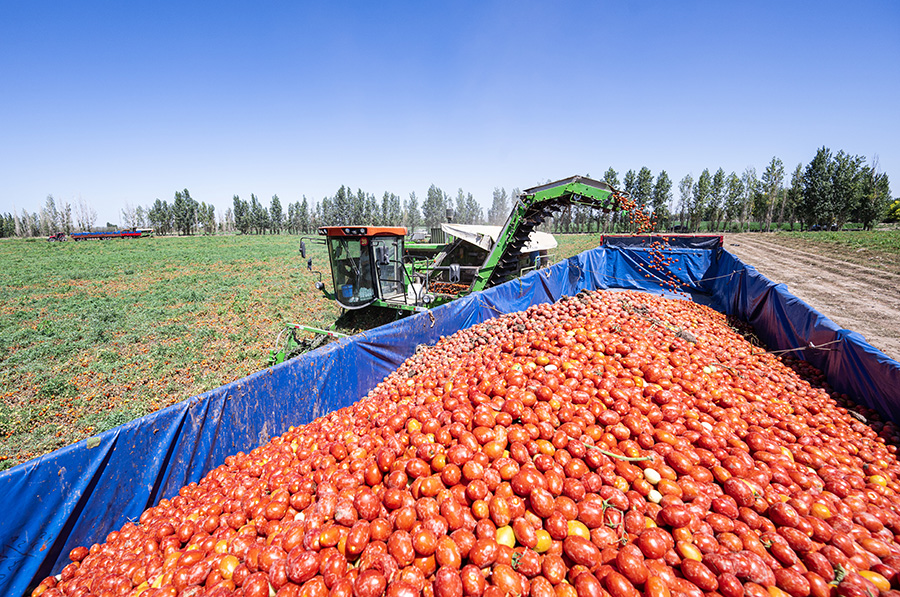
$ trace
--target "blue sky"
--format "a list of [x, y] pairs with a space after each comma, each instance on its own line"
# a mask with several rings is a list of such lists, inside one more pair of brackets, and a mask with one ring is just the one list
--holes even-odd
[[171, 199], [180, 188], [223, 211], [236, 193], [247, 200], [253, 192], [266, 204], [276, 192], [283, 203], [332, 195], [342, 183], [380, 196], [386, 191], [423, 196], [432, 183], [454, 196], [460, 186], [488, 207], [493, 187], [521, 188], [578, 173], [601, 177], [606, 168], [666, 170], [674, 181], [707, 168], [741, 172], [750, 165], [761, 172], [774, 155], [782, 159], [788, 176], [798, 163], [807, 164], [820, 146], [878, 158], [897, 195], [900, 184], [900, 3], [895, 1], [829, 2], [254, 2], [65, 2], [0, 0], [0, 212], [40, 210], [48, 194], [74, 205], [80, 197], [98, 212], [98, 223], [118, 222], [120, 208]]

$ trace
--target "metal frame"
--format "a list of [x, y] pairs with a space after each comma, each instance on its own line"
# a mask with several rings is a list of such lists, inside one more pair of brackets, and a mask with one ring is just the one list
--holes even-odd
[[569, 178], [527, 189], [516, 198], [516, 204], [509, 216], [496, 242], [484, 262], [471, 287], [472, 292], [479, 291], [503, 281], [494, 279], [495, 269], [502, 259], [514, 245], [513, 240], [527, 218], [536, 218], [542, 221], [546, 216], [545, 211], [556, 206], [569, 205], [581, 205], [610, 211], [618, 207], [625, 195], [604, 182], [580, 176], [574, 176]]

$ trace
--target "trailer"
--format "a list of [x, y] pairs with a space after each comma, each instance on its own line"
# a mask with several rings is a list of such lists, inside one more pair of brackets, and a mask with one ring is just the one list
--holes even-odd
[[100, 231], [94, 232], [90, 231], [86, 232], [75, 232], [70, 234], [71, 239], [75, 241], [84, 240], [90, 240], [117, 239], [121, 238], [128, 239], [149, 237], [153, 236], [153, 228], [148, 228], [140, 229], [136, 228], [131, 230]]
[[[61, 572], [71, 548], [103, 541], [107, 534], [129, 521], [137, 521], [145, 509], [177, 494], [182, 487], [199, 480], [237, 451], [248, 451], [293, 426], [305, 423], [357, 401], [422, 345], [434, 345], [440, 338], [496, 316], [594, 289], [630, 289], [681, 297], [709, 305], [748, 324], [768, 347], [807, 361], [824, 372], [831, 386], [891, 419], [900, 409], [900, 365], [867, 343], [860, 335], [840, 327], [724, 250], [718, 243], [699, 247], [688, 237], [672, 237], [663, 249], [651, 238], [632, 243], [609, 239], [601, 246], [554, 265], [362, 334], [340, 339], [313, 352], [193, 398], [9, 470], [0, 474], [0, 500], [6, 511], [0, 522], [0, 595], [22, 595], [45, 576]], [[659, 272], [656, 256], [665, 256], [668, 270], [678, 282], [678, 292], [671, 292]]]

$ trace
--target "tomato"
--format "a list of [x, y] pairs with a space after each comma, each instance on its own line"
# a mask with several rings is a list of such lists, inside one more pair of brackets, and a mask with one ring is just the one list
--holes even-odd
[[504, 498], [495, 495], [489, 502], [489, 511], [491, 519], [497, 527], [502, 527], [510, 524], [512, 517], [510, 510], [509, 502]]
[[709, 568], [699, 561], [690, 559], [686, 559], [681, 562], [681, 570], [686, 579], [690, 581], [702, 590], [707, 592], [714, 591], [718, 588], [718, 583], [715, 576]]
[[809, 597], [811, 590], [810, 583], [804, 576], [794, 569], [790, 568], [776, 568], [774, 572], [776, 580], [777, 586], [793, 597]]
[[577, 535], [570, 535], [563, 541], [563, 550], [568, 557], [574, 562], [590, 568], [598, 564], [600, 559], [600, 551], [592, 542]]
[[690, 511], [685, 505], [667, 505], [658, 513], [658, 521], [672, 527], [685, 527], [690, 522], [691, 516]]
[[634, 585], [642, 585], [648, 580], [649, 572], [643, 561], [643, 555], [640, 549], [633, 544], [627, 544], [618, 550], [615, 560], [617, 570], [621, 573]]
[[479, 568], [485, 568], [491, 566], [497, 558], [498, 552], [498, 543], [491, 539], [478, 539], [469, 551], [468, 558], [469, 562]]
[[546, 518], [550, 516], [554, 508], [554, 499], [551, 493], [547, 490], [541, 487], [534, 487], [529, 494], [529, 503], [531, 511], [541, 518]]
[[418, 597], [419, 591], [415, 586], [408, 582], [401, 580], [389, 584], [386, 591], [386, 597]]
[[438, 565], [442, 567], [453, 568], [459, 569], [461, 566], [461, 556], [459, 548], [454, 540], [450, 537], [445, 536], [440, 538], [437, 544], [434, 554]]
[[585, 571], [578, 575], [575, 579], [574, 585], [577, 597], [601, 597], [603, 594], [602, 586], [600, 582], [591, 572]]
[[493, 567], [491, 574], [491, 583], [506, 594], [521, 595], [524, 587], [521, 576], [510, 566], [505, 564], [498, 564]]
[[546, 578], [538, 577], [531, 581], [530, 590], [530, 595], [533, 597], [556, 597], [556, 593], [551, 583]]
[[813, 572], [807, 571], [803, 575], [809, 583], [811, 597], [831, 597], [833, 592], [834, 587], [821, 576]]
[[567, 524], [567, 536], [576, 536], [588, 539], [590, 536], [590, 531], [586, 525], [579, 521], [575, 520], [569, 520]]
[[669, 533], [663, 529], [655, 527], [644, 530], [637, 538], [636, 544], [646, 558], [653, 559], [662, 558], [666, 551], [674, 546], [674, 541]]
[[87, 556], [89, 552], [88, 548], [82, 546], [78, 546], [69, 551], [68, 555], [71, 562], [80, 562]]
[[577, 519], [589, 529], [599, 527], [605, 523], [605, 508], [602, 502], [594, 500], [584, 500], [578, 503], [578, 514]]
[[744, 588], [741, 582], [733, 573], [720, 573], [717, 578], [718, 588], [718, 592], [724, 597], [744, 597]]
[[530, 579], [540, 574], [541, 570], [541, 556], [533, 549], [519, 547], [514, 553], [515, 560], [513, 566], [515, 570], [528, 579]]
[[456, 544], [456, 545], [462, 558], [467, 558], [476, 541], [475, 535], [471, 532], [464, 529], [459, 529], [453, 532], [450, 536]]
[[541, 573], [552, 585], [557, 585], [565, 580], [567, 568], [563, 560], [559, 555], [552, 554], [548, 554], [542, 557], [541, 568]]
[[514, 547], [516, 543], [515, 534], [511, 526], [504, 526], [496, 529], [495, 536], [496, 543], [506, 546], [510, 548]]
[[384, 594], [387, 584], [385, 577], [380, 571], [373, 569], [369, 569], [361, 571], [353, 584], [353, 593], [354, 597], [379, 597]]
[[412, 542], [415, 552], [420, 556], [428, 556], [433, 554], [437, 546], [438, 540], [437, 534], [429, 528], [422, 528], [414, 533], [412, 537]]
[[733, 477], [726, 480], [722, 485], [723, 489], [728, 496], [734, 499], [738, 506], [743, 506], [748, 507], [753, 505], [755, 499], [752, 488], [742, 479]]
[[797, 527], [800, 523], [800, 515], [789, 503], [777, 502], [768, 507], [767, 513], [767, 517], [777, 526]]
[[250, 575], [242, 584], [243, 595], [247, 597], [269, 597], [269, 582], [266, 574], [259, 572]]
[[476, 566], [469, 564], [460, 570], [460, 580], [462, 587], [462, 592], [465, 597], [481, 597], [485, 590], [486, 586], [486, 580], [480, 569]]
[[[639, 593], [628, 579], [621, 574], [615, 571], [610, 571], [604, 578], [604, 584], [606, 589], [612, 597], [639, 597]], [[577, 588], [578, 580], [576, 577], [576, 590]]]
[[811, 551], [813, 548], [812, 540], [805, 534], [797, 529], [790, 527], [778, 527], [778, 533], [784, 537], [792, 550], [798, 553], [805, 553]]
[[[392, 533], [387, 542], [388, 552], [396, 561], [399, 566], [403, 567], [411, 564], [416, 556], [416, 551], [414, 548], [412, 539], [407, 531], [399, 530]], [[438, 558], [439, 564], [441, 558]], [[453, 544], [455, 548], [455, 542]]]
[[292, 582], [300, 584], [310, 579], [319, 571], [320, 563], [319, 556], [317, 552], [306, 551], [299, 547], [297, 547], [288, 555], [286, 572], [288, 577]]

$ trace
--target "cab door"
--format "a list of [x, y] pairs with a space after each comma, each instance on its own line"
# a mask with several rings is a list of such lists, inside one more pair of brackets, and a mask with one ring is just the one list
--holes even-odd
[[339, 237], [333, 236], [328, 238], [328, 245], [336, 300], [344, 307], [350, 309], [358, 309], [368, 306], [377, 299], [373, 271], [373, 263], [369, 238]]
[[403, 237], [389, 236], [380, 236], [371, 239], [372, 250], [381, 298], [386, 301], [403, 301], [405, 296], [405, 274], [402, 262], [403, 248]]

